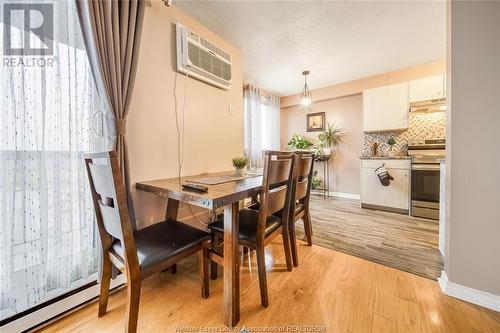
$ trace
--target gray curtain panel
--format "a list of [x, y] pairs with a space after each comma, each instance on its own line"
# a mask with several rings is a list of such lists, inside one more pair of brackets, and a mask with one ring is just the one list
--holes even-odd
[[130, 191], [130, 180], [127, 147], [125, 135], [126, 131], [126, 120], [129, 109], [135, 78], [146, 1], [142, 0], [76, 0], [76, 4], [84, 41], [96, 84], [100, 95], [112, 115], [113, 121], [110, 125], [115, 149], [118, 157], [125, 187], [127, 192], [129, 211], [135, 228], [135, 216]]

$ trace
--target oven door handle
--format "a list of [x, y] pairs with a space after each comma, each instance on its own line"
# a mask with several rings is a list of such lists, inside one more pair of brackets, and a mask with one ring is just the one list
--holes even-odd
[[412, 170], [432, 171], [440, 170], [440, 165], [438, 164], [412, 164]]

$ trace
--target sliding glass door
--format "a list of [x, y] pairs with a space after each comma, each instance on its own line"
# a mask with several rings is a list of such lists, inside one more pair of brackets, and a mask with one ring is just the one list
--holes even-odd
[[2, 22], [0, 34], [2, 41], [0, 95], [0, 281], [1, 288], [0, 319], [4, 322], [54, 298], [95, 280], [98, 265], [96, 251], [97, 243], [93, 209], [81, 154], [83, 152], [100, 150], [104, 136], [100, 127], [101, 104], [97, 95], [82, 39], [74, 1], [31, 1], [2, 5]]

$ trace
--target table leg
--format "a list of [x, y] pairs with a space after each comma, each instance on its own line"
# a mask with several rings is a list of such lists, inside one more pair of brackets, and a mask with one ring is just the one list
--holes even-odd
[[327, 170], [326, 167], [327, 162], [325, 160], [323, 163], [323, 168], [324, 186], [323, 197], [324, 195], [324, 201], [326, 198], [326, 193], [328, 184], [327, 183], [328, 181], [326, 171]]
[[[177, 220], [178, 216], [179, 201], [175, 199], [169, 198], [168, 197], [165, 219], [167, 223], [170, 220]], [[176, 274], [177, 270], [177, 264], [172, 264], [174, 265], [170, 266], [171, 272], [172, 274]]]
[[223, 320], [225, 325], [229, 327], [233, 327], [239, 322], [240, 308], [239, 268], [239, 203], [237, 202], [224, 207], [224, 258], [223, 293]]
[[327, 197], [329, 197], [329, 190], [330, 186], [329, 179], [330, 181], [330, 176], [329, 161], [326, 161], [326, 170], [327, 178], [326, 176], [327, 180]]

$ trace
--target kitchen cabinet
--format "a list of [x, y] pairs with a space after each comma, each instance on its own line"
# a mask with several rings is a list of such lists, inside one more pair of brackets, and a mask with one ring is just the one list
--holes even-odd
[[380, 87], [363, 91], [363, 132], [370, 132], [397, 131], [408, 129], [408, 110], [409, 106], [408, 99], [408, 82]]
[[[369, 208], [392, 211], [407, 214], [409, 213], [410, 193], [410, 169], [411, 164], [409, 159], [401, 160], [385, 159], [364, 159], [361, 163], [361, 201], [362, 207]], [[374, 170], [385, 163], [386, 170], [394, 179], [390, 181], [390, 186], [383, 186]]]
[[445, 75], [439, 75], [437, 76], [429, 77], [417, 80], [409, 81], [409, 103], [429, 100], [445, 98]]

